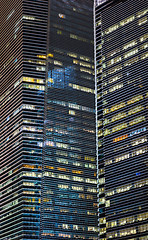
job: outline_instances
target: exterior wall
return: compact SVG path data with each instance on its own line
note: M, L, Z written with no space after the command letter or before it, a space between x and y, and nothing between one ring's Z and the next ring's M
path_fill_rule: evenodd
M2 6L3 13L2 18L2 31L3 29L1 54L2 58L1 64L2 84L1 112L2 116L1 122L2 136L1 141L2 145L1 160L1 220L1 239L39 239L40 216L39 214L40 210L41 176L42 154L43 122L44 118L44 89L45 77L46 55L47 27L48 1L39 1L35 3L32 1L20 1L14 0L12 1L3 1Z
M147 59L148 55L147 50L148 45L146 41L148 37L147 32L147 5L146 1L130 1L108 1L103 5L95 9L96 39L96 71L98 122L98 161L99 169L98 173L99 181L99 215L100 239L125 239L142 240L147 239L147 227L146 223L147 215L147 199L146 195L147 173L146 165L147 153L147 92Z
M46 94L45 131L43 165L43 172L42 192L41 239L97 239L97 211L96 176L95 138L94 84L93 43L93 28L92 5L90 1L55 1L50 1L50 22L48 64L48 78L46 84Z

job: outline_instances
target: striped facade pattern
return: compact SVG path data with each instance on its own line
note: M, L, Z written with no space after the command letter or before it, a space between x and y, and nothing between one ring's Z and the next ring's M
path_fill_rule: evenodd
M47 28L48 1L23 1L15 0L9 1L7 0L2 2L2 19L1 70L2 83L1 112L1 123L2 135L1 142L2 146L1 157L1 232L0 239L30 239L39 239L40 219L41 185L42 146L43 134L44 106L44 88L45 78L46 56Z
M148 45L147 41L148 37L147 29L148 15L147 1L127 1L107 1L95 9L95 21L96 41L95 45L96 53L96 74L97 124L98 160L98 179L99 183L98 187L99 191L99 230L100 240L113 239L118 239L146 240L148 237L147 233L148 229L147 220L148 216L147 209L147 159L147 99L148 95L147 90L147 71L148 53L147 49Z
M44 136L43 163L42 193L41 210L41 239L60 239L87 239L97 240L97 198L96 175L95 138L95 112L94 107L95 103L94 86L93 40L93 32L92 1L77 1L51 0L49 17L50 16L48 56L48 77L46 81L45 127Z

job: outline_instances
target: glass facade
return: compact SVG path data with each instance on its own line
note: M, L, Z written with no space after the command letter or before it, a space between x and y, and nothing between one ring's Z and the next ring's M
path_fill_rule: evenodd
M52 0L50 4L48 59L48 72L46 81L45 112L45 126L44 137L43 160L42 198L41 203L41 239L87 239L97 240L97 194L95 144L95 116L94 73L93 50L93 21L92 10L93 2L89 1L76 1Z
M148 216L147 211L147 193L146 188L148 183L146 162L147 158L147 99L148 95L147 88L147 63L148 54L147 49L148 45L147 41L148 37L147 30L147 13L148 15L147 1L127 1L108 1L95 9L95 33L96 39L95 43L96 55L96 80L97 122L97 143L98 147L97 151L99 191L99 230L100 240L113 239L119 239L146 240L148 237L147 232L148 228L147 221Z

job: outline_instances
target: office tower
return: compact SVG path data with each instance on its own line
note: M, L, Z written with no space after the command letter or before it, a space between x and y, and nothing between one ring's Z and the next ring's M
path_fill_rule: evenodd
M147 220L147 195L146 191L147 177L146 163L147 155L147 106L146 104L148 95L147 90L147 60L148 54L147 49L148 45L147 40L148 36L147 31L147 16L148 10L147 5L147 1L132 1L128 0L111 1L108 0L104 1L96 1L95 10L95 34L96 38L95 42L96 56L96 81L97 123L98 138L97 143L98 147L97 152L99 188L99 228L100 240L113 239L121 239L144 240L148 239L147 231L148 229Z
M95 123L95 104L94 85L93 42L93 2L88 0L84 1L72 0L68 1L60 0L52 0L50 3L50 17L48 55L48 74L46 84L45 128L44 137L43 164L42 198L41 203L41 239L98 239L97 226L97 203L96 184Z
M35 239L97 239L97 214L96 181L95 140L94 81L93 70L93 46L92 1L60 0L45 1L11 0L2 1L2 12L1 21L2 25L1 64L2 87L1 108L2 149L1 154L1 232L0 239L6 239L28 240ZM41 224L40 228L40 205L41 201ZM43 127L45 121L44 136L43 144ZM41 183L42 170L43 168L43 178ZM42 160L42 146L44 155ZM45 98L45 110L44 107L44 96ZM41 195L41 184L42 186L42 198Z
M2 91L1 100L1 173L1 234L0 239L30 239L39 239L40 219L39 211L40 203L41 170L42 158L42 150L38 142L42 142L43 135L42 133L44 117L44 89L46 56L47 28L48 1L28 1L6 0L1 3L2 9L1 21L2 25L1 48L1 71L2 83L1 87Z

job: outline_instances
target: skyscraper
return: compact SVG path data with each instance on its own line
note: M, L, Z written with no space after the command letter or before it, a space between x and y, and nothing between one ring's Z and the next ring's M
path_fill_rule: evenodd
M147 85L147 62L148 54L147 49L148 45L147 22L148 24L147 13L148 15L147 1L113 0L108 0L104 1L95 1L95 38L96 91L97 115L97 152L99 191L99 230L100 240L113 239L119 239L146 240L148 236L146 231L148 230L147 220L148 216L147 211L147 194L146 190L147 178L147 105L148 90Z
M1 239L31 240L40 238L45 239L97 239L97 226L96 173L95 151L94 96L93 53L92 1L67 0L49 1L7 0L2 2L2 10L1 21L2 25L1 64L2 89L1 106L1 125L2 133L1 142L2 146L1 159ZM41 201L41 224L40 228L40 205ZM45 121L44 136L43 144L43 131Z
M2 25L1 48L1 75L2 79L1 112L1 145L2 143L1 155L1 239L39 239L40 210L40 195L41 177L42 149L38 143L42 140L43 136L44 90L46 58L47 27L48 1L41 1L13 0L11 1L7 0L2 2L2 10L1 21Z
M41 239L90 239L94 240L97 239L97 205L96 182L95 131L95 120L94 75L93 46L93 1L74 1L52 0L50 3L50 27L48 52L48 75L46 81L45 127L44 138L43 163L42 196L41 205Z

